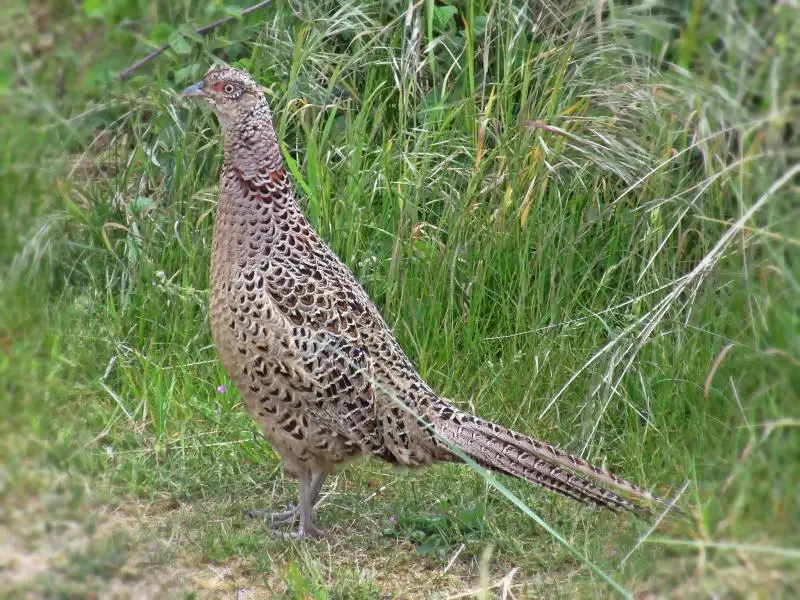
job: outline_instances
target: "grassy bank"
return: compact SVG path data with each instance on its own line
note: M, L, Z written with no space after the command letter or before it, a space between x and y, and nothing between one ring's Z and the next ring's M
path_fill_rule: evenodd
M191 29L236 11L221 4L188 2L12 3L0 9L0 254L0 594L54 597L185 597L258 597L321 598L446 597L487 586L500 598L505 584L514 597L606 597L616 592L591 565L629 592L689 597L790 597L800 592L800 241L798 92L800 11L756 2L737 7L709 0L632 7L575 0L525 8L498 3L278 3L202 38ZM629 517L601 514L508 479L502 482L584 557L579 558L465 466L443 466L410 475L369 460L332 478L319 513L327 538L302 545L269 537L261 524L244 518L247 507L284 504L296 494L217 362L206 319L209 250L220 156L214 119L181 101L176 91L201 77L215 56L251 71L267 86L297 193L313 225L358 275L427 381L462 407L564 447L669 497L688 483L679 501L689 517L665 519L655 531ZM173 48L122 84L113 75L167 40Z

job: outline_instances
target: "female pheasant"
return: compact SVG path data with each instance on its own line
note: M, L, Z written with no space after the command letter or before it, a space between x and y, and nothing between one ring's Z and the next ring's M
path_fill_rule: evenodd
M613 510L637 511L657 499L645 490L560 449L459 410L437 394L421 379L375 306L347 266L323 242L300 211L284 167L267 100L261 87L246 72L218 66L182 93L207 103L218 117L224 140L224 159L214 234L211 270L211 327L220 358L249 410L288 469L299 477L299 506L270 515L274 519L290 520L299 512L298 537L316 536L312 508L325 476L344 463L366 454L402 466L419 467L467 456L481 466L535 483L574 499Z

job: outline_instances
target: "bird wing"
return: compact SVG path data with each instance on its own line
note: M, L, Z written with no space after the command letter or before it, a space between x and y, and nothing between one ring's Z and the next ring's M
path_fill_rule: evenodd
M285 361L302 370L312 385L304 400L304 412L309 421L322 429L354 443L367 453L382 453L383 443L379 422L376 417L374 369L371 356L362 341L358 314L362 310L361 303L344 287L320 281L312 260L301 265L269 263L263 271L264 287L271 305L277 313L282 340L279 352Z

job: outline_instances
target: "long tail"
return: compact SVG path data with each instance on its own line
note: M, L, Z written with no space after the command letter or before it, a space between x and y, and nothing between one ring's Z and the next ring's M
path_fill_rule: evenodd
M534 439L499 425L459 411L442 399L431 413L431 420L437 433L460 449L481 466L537 484L583 503L596 505L612 511L628 511L642 516L651 514L648 505L664 502L646 490L549 444ZM603 487L600 482L623 492L626 496Z

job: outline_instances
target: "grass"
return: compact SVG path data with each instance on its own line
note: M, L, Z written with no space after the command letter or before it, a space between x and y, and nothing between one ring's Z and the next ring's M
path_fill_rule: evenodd
M800 542L800 262L798 87L800 12L766 2L732 4L714 0L628 6L623 2L496 3L468 0L452 3L279 3L202 39L191 36L191 24L206 24L232 10L220 3L119 1L107 3L4 3L0 49L0 377L0 595L75 598L98 592L125 597L273 597L304 598L461 597L605 597L617 592L682 597L792 597L800 592L797 564ZM182 103L176 91L201 76L215 56L252 71L269 89L287 164L308 217L365 285L424 377L459 406L567 448L668 496L689 483L680 500L688 518L665 518L652 533L646 523L593 511L506 478L507 496L466 467L442 466L410 475L370 460L347 468L327 485L319 517L329 536L318 542L298 544L271 538L244 510L291 500L296 483L284 480L277 457L256 430L216 358L207 323L207 271L220 156L214 119ZM122 85L112 75L168 39L174 48ZM530 519L530 513L565 538L570 550Z

